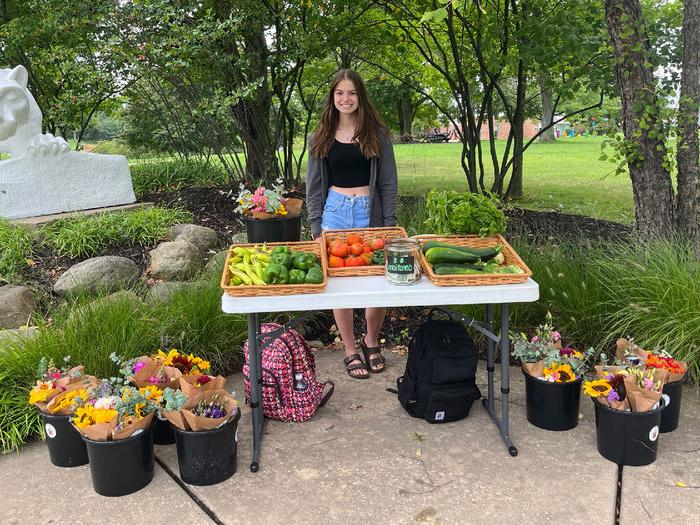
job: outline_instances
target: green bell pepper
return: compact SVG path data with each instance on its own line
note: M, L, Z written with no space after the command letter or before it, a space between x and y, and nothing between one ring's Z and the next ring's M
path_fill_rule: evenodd
M287 246L277 246L271 251L271 255L282 253L291 254L291 249Z
M314 254L310 253L297 253L293 256L292 263L293 267L297 269L306 271L310 269L312 266L318 262L317 258Z
M271 254L270 259L270 264L279 264L284 266L289 270L292 266L292 258L291 254L279 252Z
M304 284L306 275L304 270L294 268L294 269L289 270L289 275L288 284Z
M263 273L263 279L266 284L287 284L289 279L289 271L284 265L271 262L265 269Z
M309 270L306 274L305 281L306 284L321 284L323 281L323 276L321 270L314 267Z

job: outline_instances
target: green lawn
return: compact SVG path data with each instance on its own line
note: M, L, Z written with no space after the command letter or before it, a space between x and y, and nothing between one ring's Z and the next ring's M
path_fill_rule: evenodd
M633 223L634 217L631 183L627 175L615 176L613 163L598 161L602 137L578 137L574 139L559 138L554 144L534 144L525 152L524 179L524 197L514 202L516 206L539 210L556 210L568 213L579 214L626 223ZM401 194L423 195L433 188L467 191L466 178L460 164L461 143L444 144L416 144L394 145L399 175L399 190ZM487 189L494 177L489 157L483 160L487 173ZM505 146L505 141L498 141L497 146L500 154ZM488 149L488 143L484 141L484 150Z

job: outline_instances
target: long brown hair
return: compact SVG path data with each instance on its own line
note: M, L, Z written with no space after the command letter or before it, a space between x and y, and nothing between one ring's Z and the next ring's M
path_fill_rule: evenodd
M350 80L354 85L358 100L356 132L352 138L353 142L357 142L364 157L368 159L378 156L380 152L380 133L384 133L386 129L378 112L369 99L364 83L358 73L349 69L341 69L336 73L322 111L318 128L314 135L310 152L314 158L323 158L327 156L333 144L339 120L339 113L334 103L334 93L338 83L344 80Z

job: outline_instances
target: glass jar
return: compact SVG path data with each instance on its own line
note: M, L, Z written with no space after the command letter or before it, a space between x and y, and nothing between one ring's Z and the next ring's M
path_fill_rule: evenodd
M393 284L402 285L412 284L418 281L421 276L419 252L420 248L419 242L413 239L401 238L397 238L388 240L385 245L385 275L388 281Z

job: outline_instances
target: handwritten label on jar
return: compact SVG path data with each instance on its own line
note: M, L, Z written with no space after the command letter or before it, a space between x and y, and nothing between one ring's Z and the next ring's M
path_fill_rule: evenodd
M392 273L399 274L414 274L414 256L409 256L405 255L401 256L397 255L389 255L387 258L387 270Z

